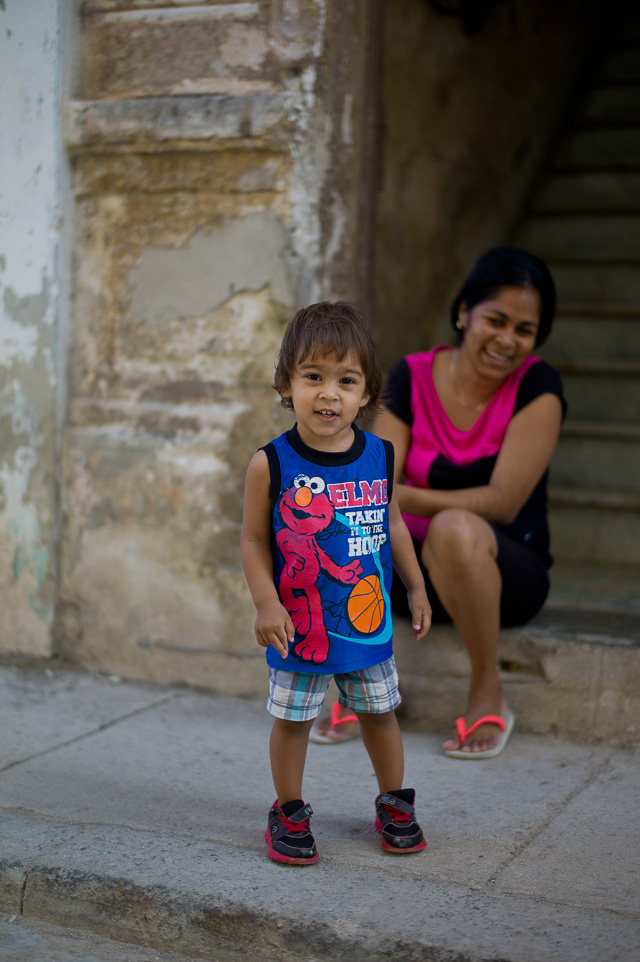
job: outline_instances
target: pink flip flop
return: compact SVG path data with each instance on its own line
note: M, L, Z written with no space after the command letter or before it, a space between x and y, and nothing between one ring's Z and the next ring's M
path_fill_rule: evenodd
M446 755L452 758L470 760L478 760L495 757L502 752L511 734L515 720L513 713L507 708L503 717L496 715L484 715L467 729L464 717L458 718L455 723L456 728L460 741L460 748L455 750L444 750ZM462 747L469 735L481 725L486 723L495 724L500 729L501 733L499 740L493 748L480 752L470 752L462 751Z
M329 732L337 730L340 725L349 722L358 722L357 715L351 713L341 716L341 712L346 711L336 700L331 707L330 720L330 725L325 735L316 731L317 720L312 729L309 738L310 741L319 744L339 744L356 738L360 736L360 730L334 738L329 737Z

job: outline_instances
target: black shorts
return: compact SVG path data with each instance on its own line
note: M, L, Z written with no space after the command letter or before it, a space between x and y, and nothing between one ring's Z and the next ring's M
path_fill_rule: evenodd
M508 537L499 526L491 525L498 543L497 563L502 577L500 616L501 627L510 627L526 623L541 609L547 597L550 587L547 562L529 547ZM424 578L428 596L432 609L432 621L436 623L451 622L451 617L443 606L421 561L421 544L414 540L414 546ZM410 617L405 588L398 574L394 573L391 595L392 608L399 616Z

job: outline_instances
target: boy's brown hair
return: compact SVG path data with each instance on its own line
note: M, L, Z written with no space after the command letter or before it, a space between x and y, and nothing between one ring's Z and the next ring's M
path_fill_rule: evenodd
M353 303L340 301L335 302L323 301L299 310L286 327L276 368L273 387L281 396L281 406L292 409L291 397L282 397L282 392L290 388L291 380L297 364L318 354L322 356L334 354L339 362L350 352L356 356L364 374L368 401L361 411L361 416L371 418L375 414L383 383L383 376L367 317L364 311Z

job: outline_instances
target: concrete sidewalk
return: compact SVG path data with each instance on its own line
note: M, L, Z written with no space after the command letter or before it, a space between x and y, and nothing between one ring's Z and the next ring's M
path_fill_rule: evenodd
M0 669L0 911L30 920L88 929L127 942L209 960L377 962L381 960L511 960L515 962L636 962L640 957L640 769L637 752L517 733L501 757L486 762L457 762L440 755L438 736L406 732L406 784L416 787L418 814L429 842L426 853L400 858L383 854L373 827L373 801L378 789L360 741L334 747L310 745L304 797L316 810L312 825L321 857L317 865L300 868L270 863L263 838L267 811L273 799L267 750L270 721L262 702L230 699L182 688L161 688L65 671Z

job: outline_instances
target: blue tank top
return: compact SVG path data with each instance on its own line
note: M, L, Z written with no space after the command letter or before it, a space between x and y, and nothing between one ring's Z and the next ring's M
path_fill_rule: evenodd
M392 619L389 599L392 573L388 510L393 474L393 448L389 443L354 427L355 440L348 452L328 453L309 448L299 437L296 426L264 447L270 466L270 499L273 507L272 534L275 585L295 627L295 640L285 660L270 645L266 653L269 666L290 671L334 674L366 668L388 659L392 653Z

